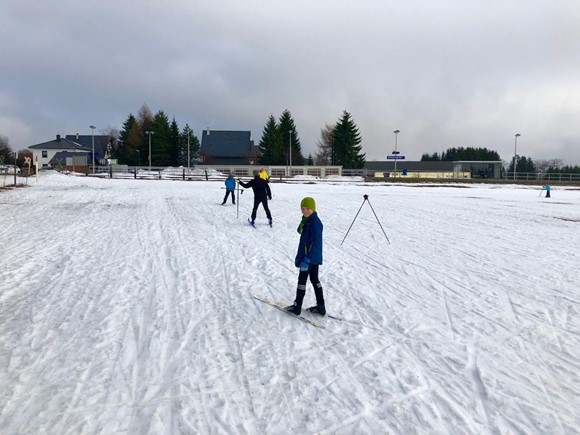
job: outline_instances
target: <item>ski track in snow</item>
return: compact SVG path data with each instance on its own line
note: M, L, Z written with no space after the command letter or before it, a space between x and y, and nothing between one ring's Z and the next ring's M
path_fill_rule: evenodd
M234 205L215 205L222 196L222 182L107 180L49 174L28 188L0 192L0 428L2 433L277 434L305 433L342 434L443 434L580 433L580 309L577 280L580 275L580 191L555 188L554 202L538 198L537 191L514 186L432 187L363 184L272 184L274 228L268 227L263 210L259 209L256 230L244 222L251 211L252 191L242 194L239 219ZM291 304L298 276L293 261L298 241L299 201L305 196L314 196L324 228L324 263L320 270L329 313L343 320L303 315L323 323L325 330L306 325L253 299L252 294ZM364 205L345 242L340 244L364 198L366 193L391 242L387 242L368 204ZM315 303L309 282L304 306Z

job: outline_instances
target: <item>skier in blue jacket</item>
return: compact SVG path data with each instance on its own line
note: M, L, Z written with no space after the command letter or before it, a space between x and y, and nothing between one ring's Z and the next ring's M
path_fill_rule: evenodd
M546 194L545 196L546 198L550 198L551 197L550 194L551 188L550 183L546 183L546 184L543 188L543 190L546 190Z
M234 193L236 186L236 182L233 176L230 174L226 180L225 179L226 192L225 196L222 203L223 206L226 202L231 192L232 199L232 203L235 204L235 197Z
M326 313L322 287L318 277L319 267L323 261L323 225L318 216L316 210L316 205L314 199L310 197L305 197L300 204L303 217L297 230L300 235L299 247L295 259L295 266L299 268L298 284L294 304L285 308L289 312L296 315L300 314L306 290L306 283L309 277L314 289L316 300L316 305L306 309L313 313L319 314L324 316Z

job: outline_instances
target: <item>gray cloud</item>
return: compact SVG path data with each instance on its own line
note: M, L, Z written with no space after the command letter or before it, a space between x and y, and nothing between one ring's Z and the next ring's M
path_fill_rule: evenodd
M289 109L294 117L305 154L315 151L322 126L336 122L344 109L351 112L363 136L363 149L369 160L382 159L393 149L393 130L400 129L399 147L409 160L453 146L480 146L497 150L506 161L513 156L514 133L521 133L517 152L535 159L562 158L568 164L580 164L580 105L579 10L573 1L514 0L507 2L477 0L345 1L326 0L285 2L260 0L203 2L199 1L77 1L41 2L22 0L5 3L0 13L0 38L11 43L1 45L2 77L0 84L0 134L7 136L16 150L51 138L57 133L89 133L89 125L120 127L130 112L135 113L145 101L154 112L162 108L182 126L189 123L199 136L206 125L216 129L248 129L258 141L268 116Z

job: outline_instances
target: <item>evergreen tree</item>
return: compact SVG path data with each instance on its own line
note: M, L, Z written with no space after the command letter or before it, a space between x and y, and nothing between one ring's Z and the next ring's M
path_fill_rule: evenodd
M108 147L108 157L118 159L120 163L132 165L149 165L149 139L151 139L151 165L156 166L187 166L187 142L188 136L190 141L190 155L192 160L199 156L200 144L188 124L181 133L178 124L174 116L170 124L166 114L161 109L154 116L148 106L144 103L139 110L137 118L130 114L116 140L114 136ZM154 132L149 138L148 131Z
M282 154L284 158L285 164L290 164L290 155L292 158L292 165L296 165L299 166L304 164L304 158L302 154L300 141L296 129L294 121L288 109L285 109L281 116L278 125L278 130L280 134L282 142L281 143ZM291 147L291 154L290 151L290 145Z
M169 142L169 165L176 167L180 165L180 133L178 125L174 116L170 125Z
M181 133L180 138L179 164L185 167L192 166L192 162L199 157L200 145L198 138L194 134L192 130L187 123ZM188 142L189 144L189 155L190 161L188 166Z
M362 140L359 131L351 117L350 113L345 110L341 118L337 123L333 132L333 143L332 164L337 165L341 165L346 168L353 169L363 168L366 160L365 154L361 154L362 148L360 144Z
M311 153L308 156L308 157L306 161L306 165L311 166L315 165L314 164L314 159Z
M152 129L154 133L151 138L151 157L153 166L168 166L171 164L170 155L170 150L171 130L168 117L161 109L153 116Z
M524 156L520 156L517 161L516 170L517 173L535 173L537 170L536 166L532 159ZM512 158L508 167L507 172L512 172L513 174L514 168L514 162Z
M259 147L261 155L259 160L262 165L284 165L284 157L282 154L282 138L274 117L273 115L270 115L262 133L262 136L259 143Z
M117 159L118 163L136 166L139 162L139 153L143 146L142 140L141 127L136 118L131 114L130 114L125 122L119 135L118 146L110 150L111 158Z

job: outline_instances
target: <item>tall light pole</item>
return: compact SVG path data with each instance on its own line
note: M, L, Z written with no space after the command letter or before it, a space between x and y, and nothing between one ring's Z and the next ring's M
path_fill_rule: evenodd
M513 179L516 180L516 175L517 157L517 141L519 136L520 138L521 134L517 133L515 135L515 139L514 158L514 165L513 172L514 170Z
M151 172L151 135L155 133L152 131L147 131L145 132L149 137L149 172Z
M397 177L397 160L399 152L397 150L397 141L398 133L400 133L400 130L396 130L393 132L395 135L395 150L394 148L393 154L395 158L394 167L395 177Z
M291 178L292 174L292 130L290 130L289 133L289 158L290 170L289 175Z
M94 125L90 125L90 127L92 131L92 173L95 174L95 160L94 155L95 157L94 138L94 131L96 127ZM74 160L74 154L73 156L73 162Z
M187 162L188 174L189 176L190 170L190 132L188 128L187 135L187 147L188 151L187 158Z

